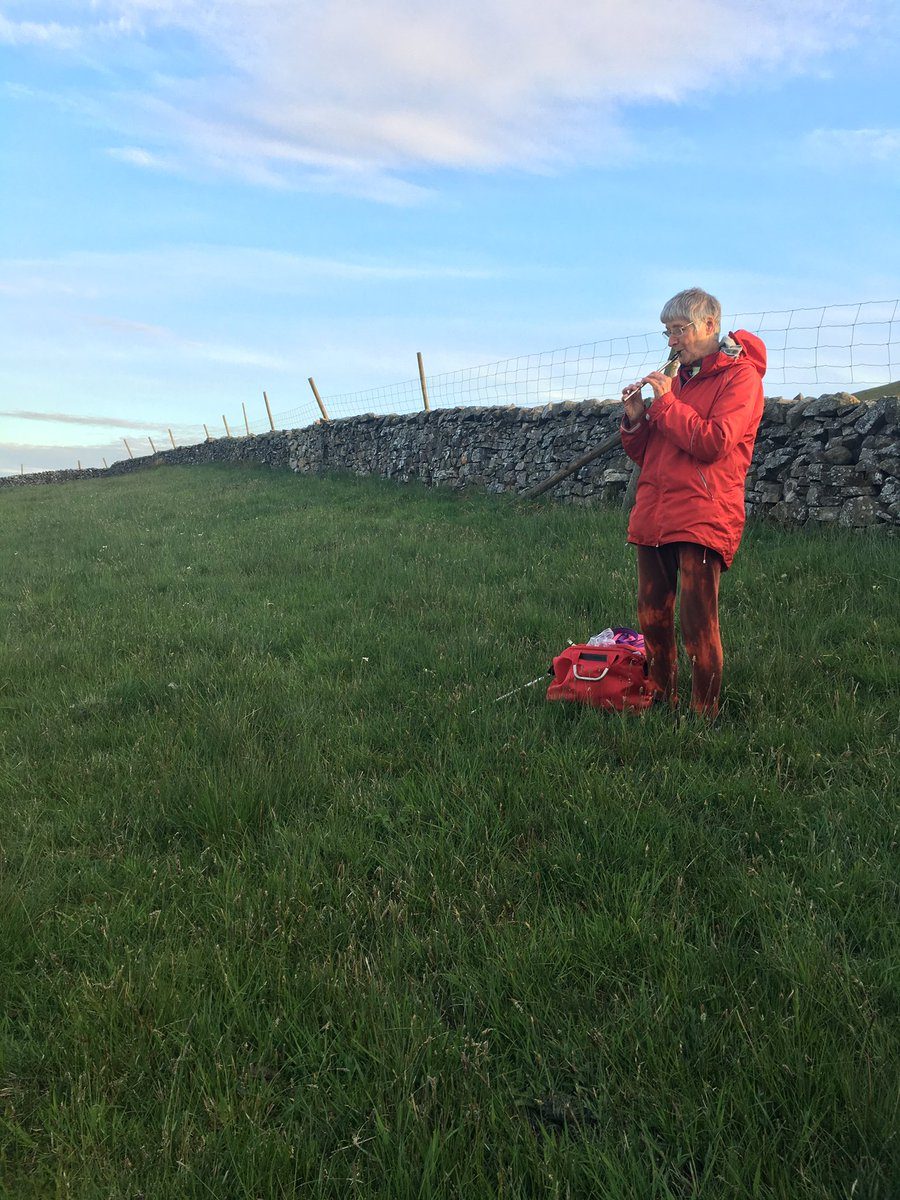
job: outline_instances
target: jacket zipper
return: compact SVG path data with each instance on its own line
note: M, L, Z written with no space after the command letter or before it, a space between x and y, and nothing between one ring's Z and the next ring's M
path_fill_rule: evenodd
M698 466L697 471L709 498L712 499L711 492L706 479L702 471Z

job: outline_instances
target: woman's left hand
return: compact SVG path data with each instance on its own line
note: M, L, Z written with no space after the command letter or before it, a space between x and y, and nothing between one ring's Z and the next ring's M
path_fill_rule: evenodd
M643 383L648 385L652 388L655 400L672 390L672 379L661 371L655 371L644 378Z

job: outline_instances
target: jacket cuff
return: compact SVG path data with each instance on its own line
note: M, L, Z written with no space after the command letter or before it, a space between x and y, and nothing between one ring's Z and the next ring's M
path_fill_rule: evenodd
M656 421L677 403L677 398L672 390L670 390L660 397L655 399L648 410L647 415L647 419L652 422Z

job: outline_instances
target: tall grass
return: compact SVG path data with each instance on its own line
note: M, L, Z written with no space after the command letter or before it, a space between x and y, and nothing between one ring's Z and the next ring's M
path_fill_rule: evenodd
M751 529L723 588L727 704L715 727L657 712L633 718L544 704L540 686L495 704L494 697L540 673L567 642L634 618L633 562L619 514L342 479L305 479L253 469L198 468L2 494L0 974L0 1196L31 1198L519 1197L888 1199L899 1194L897 935L898 551L887 537Z

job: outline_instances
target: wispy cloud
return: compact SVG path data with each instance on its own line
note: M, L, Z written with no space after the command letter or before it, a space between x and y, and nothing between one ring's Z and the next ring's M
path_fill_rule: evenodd
M136 147L112 147L107 149L107 154L115 160L145 169L158 170L171 170L173 166L172 160L142 148Z
M195 358L219 364L246 367L256 367L267 370L280 371L286 370L290 364L281 357L238 345L210 342L184 336L167 327L115 317L90 315L83 318L86 323L107 329L132 341L136 339L151 339L155 342L165 344L170 350L177 349Z
M138 421L118 416L80 415L58 412L27 410L8 410L0 412L0 417L26 421L84 426L89 427L134 430L144 433L167 433L170 426L157 422ZM172 425L173 432L180 434L194 434L198 427L191 425Z
M624 118L629 105L655 102L674 104L719 87L733 88L763 72L789 74L805 70L863 30L890 19L886 0L757 0L749 15L746 4L683 0L677 6L652 0L602 0L561 11L544 0L427 0L412 7L407 0L145 0L94 0L78 28L80 43L107 63L107 120L134 143L111 151L121 162L142 168L202 171L236 175L266 187L298 186L348 191L399 204L416 203L429 193L408 175L422 166L488 170L506 166L539 171L575 161L621 161L639 153ZM132 69L115 81L112 52ZM178 63L171 62L171 32L181 36ZM44 11L71 14L71 7L59 0Z
M0 43L16 47L32 45L37 46L49 46L67 50L77 47L81 41L81 35L79 29L53 22L13 21L0 13Z
M175 294L202 293L210 287L277 294L305 293L323 281L386 283L442 281L484 281L498 278L502 272L493 264L380 258L365 255L355 259L304 255L252 247L197 244L174 247L159 247L152 251L98 252L74 252L54 258L0 260L0 294L14 297L54 292L60 295L107 301L133 292L134 280L141 280L144 296L160 291ZM170 334L164 327L99 315L95 320L139 333Z
M806 148L809 156L821 165L841 167L864 164L886 164L900 166L900 128L862 128L858 129L817 129L806 138Z

